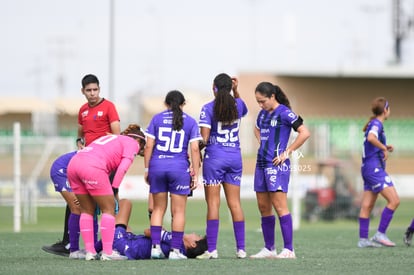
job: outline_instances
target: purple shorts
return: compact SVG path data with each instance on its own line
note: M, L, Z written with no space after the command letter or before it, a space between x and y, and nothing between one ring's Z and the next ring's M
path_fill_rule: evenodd
M284 164L280 166L271 167L267 168L260 168L256 167L255 171L254 180L254 192L272 192L281 191L285 193L289 192L288 191L288 187L290 178L290 170L288 165Z
M62 173L58 171L52 171L51 176L51 178L55 188L55 191L60 193L65 191L70 192L72 192L69 182L65 173Z
M150 170L149 174L148 179L150 186L150 193L170 192L172 194L182 195L186 195L190 194L190 182L191 178L188 167L187 170L180 171L174 170L175 171L157 170Z
M384 169L376 167L365 167L361 169L363 181L364 181L364 191L371 191L375 193L377 193L381 192L384 188L389 187L394 185L391 179L388 174Z
M240 186L242 174L242 161L241 157L240 152L234 153L229 153L226 158L222 158L214 157L205 158L203 162L203 185L214 185L218 184L227 183L238 186Z

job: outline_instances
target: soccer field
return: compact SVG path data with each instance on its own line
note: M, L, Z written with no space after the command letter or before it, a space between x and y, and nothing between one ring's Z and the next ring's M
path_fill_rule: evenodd
M218 244L219 260L188 260L182 261L152 260L108 262L73 260L43 252L40 247L54 242L61 237L64 208L38 208L38 224L22 224L22 233L12 233L12 208L0 207L0 274L94 274L98 273L113 274L229 274L390 274L412 274L414 247L405 247L402 242L402 235L413 217L414 201L402 201L387 232L391 240L397 242L397 247L391 248L361 249L356 246L358 238L358 225L356 221L339 220L331 222L321 222L309 223L302 220L300 229L294 232L294 241L297 260L255 259L235 259L235 244L230 219L224 201L221 208L220 234ZM246 248L248 255L258 252L264 246L260 231L260 221L254 200L243 201L246 218ZM204 200L189 200L188 206L186 230L204 234L205 205ZM135 202L131 224L136 234L148 226L145 202ZM279 228L277 223L276 232L276 243L278 251L283 247ZM378 222L378 216L371 221L371 235L375 232Z

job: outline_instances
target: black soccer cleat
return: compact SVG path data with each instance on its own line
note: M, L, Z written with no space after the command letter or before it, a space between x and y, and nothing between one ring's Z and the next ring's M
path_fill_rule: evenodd
M405 233L403 238L404 244L406 244L408 246L412 245L411 244L412 239L414 231L413 231L409 228L408 227Z
M61 256L68 257L70 253L69 245L67 242L66 244L61 241L56 242L56 243L49 246L42 246L42 250L48 253Z

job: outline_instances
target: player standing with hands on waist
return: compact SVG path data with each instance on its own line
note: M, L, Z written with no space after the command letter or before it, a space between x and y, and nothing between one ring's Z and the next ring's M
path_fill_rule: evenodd
M254 180L254 188L261 217L261 224L265 247L257 254L250 256L252 258L288 258L292 259L296 258L293 246L293 229L292 218L288 206L287 196L291 169L289 155L303 145L306 140L310 137L310 132L304 124L302 118L294 113L290 107L290 103L284 92L278 86L268 82L262 82L256 87L255 92L256 100L261 108L256 121L255 135L260 145L258 150ZM275 217L273 213L273 207L278 215L284 244L284 248L280 254L276 254L275 241ZM288 144L290 133L293 128L298 134L291 144Z

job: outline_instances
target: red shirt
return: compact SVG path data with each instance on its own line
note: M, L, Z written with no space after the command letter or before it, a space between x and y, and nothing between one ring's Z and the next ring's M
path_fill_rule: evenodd
M97 105L91 108L88 103L82 105L79 111L78 117L78 121L79 125L82 125L86 146L96 139L107 134L107 133L111 133L111 129L110 124L115 121L119 121L120 119L114 104L108 100L102 99L102 101Z

